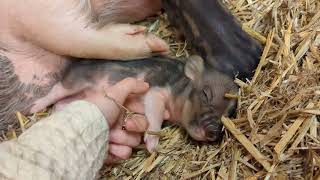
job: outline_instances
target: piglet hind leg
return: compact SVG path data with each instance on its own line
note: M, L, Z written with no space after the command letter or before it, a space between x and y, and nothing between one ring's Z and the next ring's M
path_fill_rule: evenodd
M30 113L34 113L38 112L43 109L48 107L48 106L56 104L61 105L62 108L62 104L66 104L67 101L64 101L67 97L74 96L78 94L83 90L81 89L65 89L61 83L57 83L51 90L47 95L35 101L30 110ZM66 103L57 103L60 102L64 102ZM67 98L70 99L72 98Z
M161 130L161 128L164 118L166 100L166 96L158 89L154 89L149 91L146 95L144 100L145 106L145 114L148 120L149 124L148 132L149 131L157 132ZM158 144L159 140L159 137L154 135L146 134L145 133L144 140L144 141L149 152L153 152Z

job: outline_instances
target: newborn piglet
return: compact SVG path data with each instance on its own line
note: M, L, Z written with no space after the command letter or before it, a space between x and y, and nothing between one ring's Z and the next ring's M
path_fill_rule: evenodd
M196 53L201 55L204 59L204 60L218 71L224 73L233 78L236 76L241 79L250 78L258 64L261 53L261 48L260 44L251 38L247 33L243 31L240 25L236 21L234 17L223 5L219 0L163 0L163 6L168 16L169 21L177 28L191 45Z
M234 102L225 100L223 95L228 92L236 90L231 78L219 72L206 69L202 59L198 56L191 56L186 62L180 61L166 57L156 57L131 61L97 61L91 60L79 62L73 62L66 71L65 75L62 82L54 86L49 94L35 102L32 111L35 112L53 103L64 101L70 101L88 96L92 93L101 93L103 89L108 87L125 78L130 77L140 78L149 83L150 87L149 91L142 97L145 104L145 114L149 123L149 131L160 131L164 116L166 110L170 115L170 121L180 125L186 129L190 136L199 141L214 141L218 139L221 133L222 126L220 120L221 115L228 112ZM157 136L146 134L144 139L148 149L151 153L158 143L159 137Z

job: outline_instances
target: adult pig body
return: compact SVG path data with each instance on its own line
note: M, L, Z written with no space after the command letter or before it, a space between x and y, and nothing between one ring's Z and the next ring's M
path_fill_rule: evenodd
M209 64L217 70L232 77L236 76L241 79L250 78L258 64L261 53L261 46L246 33L242 29L235 19L221 3L220 0L163 0L163 6L167 13L169 19L178 29L192 45L197 53L198 53L203 57L207 64Z
M207 71L203 64L202 59L197 56L191 56L187 63L166 57L156 57L131 61L96 61L92 60L79 62L73 62L66 71L61 83L56 84L48 95L36 101L32 109L35 112L53 103L67 101L84 98L92 93L103 93L103 89L125 78L130 77L140 78L149 83L151 87L149 91L142 97L145 104L145 114L149 122L149 131L160 131L164 117L164 111L169 111L171 121L184 127L193 138L200 141L214 141L221 135L221 124L218 117L222 115L229 104L223 98L223 94L235 89L232 83L232 79L218 72L211 71ZM146 135L145 140L149 151L153 151L155 146L158 142L158 138L151 135ZM205 80L206 84L202 85Z

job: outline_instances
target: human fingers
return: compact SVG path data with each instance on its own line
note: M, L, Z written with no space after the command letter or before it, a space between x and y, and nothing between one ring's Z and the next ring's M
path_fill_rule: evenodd
M129 96L126 100L124 104L124 106L128 108L130 111L141 114L144 114L145 112L144 99L140 96L136 96L132 95L134 96Z
M115 144L109 144L109 153L116 157L124 160L125 159L126 159L130 158L130 157L132 153L132 148L128 146Z
M140 133L144 133L148 128L149 123L144 115L140 115L136 114L137 115L133 115L127 119L125 123L125 127L126 131Z
M117 103L123 104L130 93L131 94L141 94L146 92L149 88L149 84L143 81L133 78L130 77L130 78L123 79L123 80L117 83L113 86L107 89L107 96L117 101Z
M127 60L131 59L132 60L140 58L149 57L155 54L168 54L169 50L169 46L165 41L153 34L146 32L146 27L137 25L127 24L114 24L104 27L103 32L108 35L104 42L106 47L109 49L113 49L113 51L106 51L109 53L104 56L117 60Z
M140 144L142 135L140 134L130 132L121 130L122 129L114 129L110 131L109 138L109 142L112 144L125 145L123 146L135 147L139 145Z
M137 97L138 96L135 96L128 98L125 103L124 106L130 110L130 111L140 114L145 114L145 106L143 100L144 99L139 96ZM170 112L167 110L165 110L164 115L164 119L170 119Z

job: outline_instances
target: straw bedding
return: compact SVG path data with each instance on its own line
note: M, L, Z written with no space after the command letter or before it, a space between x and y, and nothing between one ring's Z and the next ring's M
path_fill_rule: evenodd
M244 30L264 45L264 51L253 78L244 82L236 79L235 81L240 87L238 94L227 94L227 98L236 98L238 102L237 114L235 120L223 116L222 121L225 127L223 139L219 142L214 144L199 143L192 140L188 137L185 131L173 125L168 125L160 132L161 140L156 153L150 154L141 146L136 149L131 159L101 170L101 179L245 179L249 180L262 179L320 179L320 140L319 136L320 94L320 0L224 0L226 5L241 23ZM148 25L150 31L154 32L168 41L171 46L172 53L178 57L188 56L188 46L186 42L179 42L175 37L175 32L167 20L165 14L155 18L149 19L142 23ZM40 113L28 119L20 115L21 127L18 131L14 129L3 135L4 139L13 138L41 117L48 114Z

